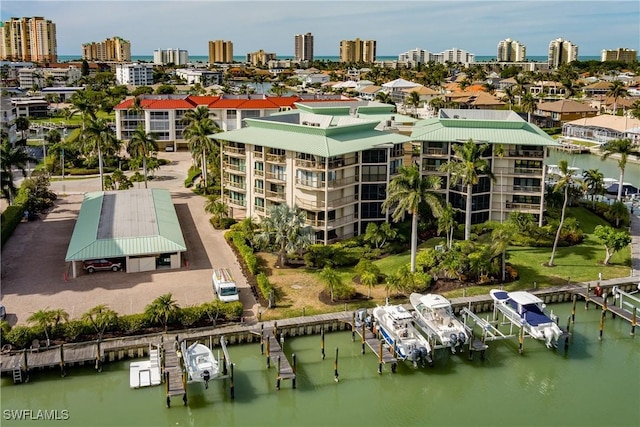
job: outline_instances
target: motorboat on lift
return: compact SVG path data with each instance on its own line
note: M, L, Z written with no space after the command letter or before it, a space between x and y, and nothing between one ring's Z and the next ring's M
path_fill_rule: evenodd
M538 340L543 340L548 348L556 348L558 339L564 334L562 330L552 318L545 310L545 305L541 299L531 293L523 291L509 292L497 289L491 289L490 294L496 308L506 316L511 322L520 327L532 337Z
M402 305L391 305L387 304L373 309L373 313L374 323L373 328L374 332L379 331L386 344L392 349L398 359L411 361L416 368L420 365L425 367L425 363L433 364L432 351L431 347L428 341L414 326L414 319L410 312L405 309Z
M186 341L182 341L181 346L181 353L187 374L187 383L200 382L205 384L205 388L208 388L208 382L212 379L214 379L220 375L219 363L214 356L212 350L205 345L198 342L193 343L187 348Z
M410 302L415 310L414 313L418 327L423 330L430 340L444 347L449 347L451 351L454 355L459 347L461 351L470 338L470 334L463 323L455 317L450 301L440 295L434 294L428 294L412 293L410 296Z

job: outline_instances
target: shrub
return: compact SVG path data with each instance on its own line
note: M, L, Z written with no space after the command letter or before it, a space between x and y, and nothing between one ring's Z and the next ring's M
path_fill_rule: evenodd
M347 284L341 284L334 286L333 290L334 300L349 300L356 296L356 292L355 288L351 285Z
M137 314L125 315L119 317L119 327L124 333L129 334L134 334L140 332L149 325L146 315L143 313L135 313Z
M258 260L254 253L252 248L248 246L246 241L242 235L238 232L234 231L230 231L225 234L225 239L234 246L244 262L247 269L250 274L255 275L259 272Z
M202 320L204 314L202 310L201 306L189 306L181 308L181 309L178 315L178 320L181 326L187 328L192 326Z
M198 167L194 166L191 166L188 171L188 174L184 182L185 187L188 188L192 187L194 183L195 182L193 181L201 175L201 171Z
M273 289L273 285L269 282L268 277L263 273L259 273L256 278L258 287L259 288L262 295L267 300L270 294L270 293Z
M231 226L237 223L237 220L233 218L227 217L216 217L214 216L210 218L210 222L214 228L218 230L225 229L230 229Z
M12 328L4 337L5 341L11 344L17 348L24 348L28 346L36 337L37 339L37 334L33 328L27 326L17 325Z
M235 321L241 318L244 309L242 303L239 301L235 301L237 302L222 303L221 311L227 321Z
M62 333L63 338L67 341L75 341L79 336L84 335L88 335L96 332L91 325L84 321L75 319L67 322L63 324Z

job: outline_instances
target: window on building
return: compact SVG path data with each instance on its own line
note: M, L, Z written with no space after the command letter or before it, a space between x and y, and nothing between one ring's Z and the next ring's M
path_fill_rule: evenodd
M387 149L372 149L368 150L362 152L362 163L387 163Z
M387 181L387 165L382 165L372 166L366 165L362 167L362 181L364 182Z
M365 203L361 203L361 213L360 218L364 219L373 218L383 218L384 214L382 210L382 202L367 202Z
M362 184L361 196L361 200L382 200L386 199L386 184Z

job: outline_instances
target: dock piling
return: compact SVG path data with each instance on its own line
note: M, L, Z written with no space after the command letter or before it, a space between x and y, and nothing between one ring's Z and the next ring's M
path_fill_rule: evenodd
M268 334L267 338L266 355L267 364L267 368L268 370L271 366L270 357L270 337Z
M326 356L325 353L325 336L324 327L321 327L321 350L322 360L324 360Z
M637 322L637 309L634 309L633 311L631 325L631 330L630 334L631 336L635 336L635 329Z
M235 397L235 393L234 374L234 364L232 363L230 363L230 395L231 399L234 399Z
M575 316L577 300L577 294L573 294L572 299L571 323L575 323Z
M599 328L599 340L602 340L604 324L604 322L606 315L606 311L607 310L603 309L601 315L600 323Z
M338 366L338 358L339 350L336 346L335 358L334 367L334 381L337 382L339 381Z
M296 355L294 352L292 355L292 368L294 376L293 375L292 382L292 388L295 389L296 389L296 375L295 377L296 371Z

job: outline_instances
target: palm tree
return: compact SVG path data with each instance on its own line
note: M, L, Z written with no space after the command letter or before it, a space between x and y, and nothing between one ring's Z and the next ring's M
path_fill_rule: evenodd
M209 109L205 106L199 106L198 108L186 112L182 120L186 125L183 132L184 138L188 140L189 148L196 163L200 163L204 181L206 186L208 186L208 176L207 172L208 166L208 154L214 152L216 146L210 136L212 134L221 131L209 116Z
M83 151L87 153L96 153L98 157L99 172L101 184L101 190L104 191L103 153L118 150L120 142L113 131L110 127L106 119L100 118L91 118L81 134L80 144Z
M553 191L556 192L564 188L564 197L560 223L557 230L551 255L548 265L550 267L554 267L553 263L557 246L559 241L565 217L566 209L569 197L569 188L577 181L574 176L575 170L569 168L567 160L561 160L558 164L559 172L560 172L557 183L555 185Z
M323 269L320 273L319 276L321 280L326 286L330 293L330 297L332 302L334 301L334 292L335 288L340 286L343 284L341 276L337 273L334 269L327 265Z
M85 128L85 124L91 119L96 120L96 113L98 109L98 104L92 91L85 89L86 90L77 91L70 97L69 101L73 106L73 108L69 110L68 118L72 118L76 113L81 115L83 131Z
M418 92L417 91L413 91L409 93L409 96L406 102L406 104L412 107L412 115L414 116L418 115L416 110L419 106L421 102L420 96Z
M98 334L98 339L102 340L105 330L116 323L118 316L116 312L104 304L101 304L94 307L87 312L83 314L82 319L91 324Z
M410 167L403 166L399 168L399 174L392 179L387 189L387 197L382 205L382 209L388 212L393 208L392 218L394 222L398 222L403 218L405 213L412 214L411 255L411 272L415 272L415 265L417 250L418 228L418 218L419 206L423 201L427 203L436 217L440 215L442 209L441 200L435 191L439 189L441 184L440 177L433 175L423 177L415 164Z
M612 97L614 100L613 114L617 116L617 103L618 99L627 96L628 93L623 82L619 80L615 80L611 82L611 85L607 94L608 97Z
M279 249L279 262L281 266L287 265L287 254L306 248L311 245L314 239L314 234L313 229L309 226L305 226L306 218L306 214L295 206L291 208L286 204L280 204L270 208L267 216L262 219L259 225L260 231L255 236L256 241L260 244L264 245L275 244Z
M381 103L388 104L394 104L389 93L381 91L377 93L376 92L375 100Z
M605 190L604 185L604 177L603 173L598 170L600 169L590 169L583 172L583 179L587 189L588 194L590 194L593 206L595 209L595 195L603 195Z
M447 248L450 249L452 248L453 239L453 235L456 224L455 217L455 210L451 204L447 203L444 207L442 212L438 220L438 227L437 231L440 235L440 233L445 232L446 237L447 241Z
M134 132L128 142L126 150L132 158L141 158L142 160L145 189L147 187L147 158L150 156L155 154L158 150L156 139L153 134L146 133L142 124L134 131Z
M625 170L628 156L632 155L640 158L640 146L627 137L622 139L617 139L609 141L600 146L600 151L603 153L601 159L604 160L614 154L619 156L618 162L618 166L620 170L620 175L618 188L617 201L621 201Z
M631 107L630 113L633 118L640 119L640 100L635 100L637 101L634 101Z
M522 108L525 113L526 111L528 116L527 121L531 123L531 115L535 112L537 108L537 104L536 100L531 93L526 93L522 98Z
M21 140L23 144L26 144L26 140L27 138L25 134L25 132L29 130L30 126L30 122L28 118L23 116L20 116L15 119L16 130L21 132Z
M68 315L66 311L62 309L50 310L46 308L33 313L27 318L27 322L32 323L43 329L46 337L47 347L50 346L50 342L49 329L53 330L57 326L61 320L68 320Z
M205 212L212 214L213 222L219 224L222 219L229 217L229 206L225 203L223 201L219 200L217 196L209 196L206 203L204 207Z
M1 180L2 194L12 205L13 198L17 192L14 182L14 170L17 169L21 171L23 176L27 176L26 168L28 161L36 161L28 153L23 146L12 147L8 138L4 138L0 146Z
M397 235L397 231L392 229L390 223L383 223L379 226L374 222L368 224L365 231L364 240L370 242L374 244L376 248L381 248L385 244L387 239L391 238L392 239Z
M512 86L506 86L503 91L504 95L504 99L508 102L509 106L509 110L511 110L515 102L515 95Z
M506 252L512 239L521 231L517 228L513 222L507 221L506 222L497 224L491 234L492 243L490 248L494 256L500 253L501 257L502 282L506 281Z
M486 159L482 158L482 154L490 147L488 143L477 144L470 138L465 144L454 144L453 147L456 159L452 159L441 166L441 170L450 174L451 178L451 185L456 185L460 183L467 188L466 197L465 220L465 240L470 241L472 208L472 194L473 186L479 183L481 173L487 176L495 183L495 178L491 170L490 162Z
M172 294L168 293L160 296L153 300L152 303L145 307L145 314L152 322L159 322L163 325L165 333L167 332L168 324L170 319L177 314L180 308L176 301L172 299Z
M378 283L378 276L375 272L367 270L363 272L360 276L360 280L361 284L367 287L368 291L368 298L371 298L371 291L374 286Z

